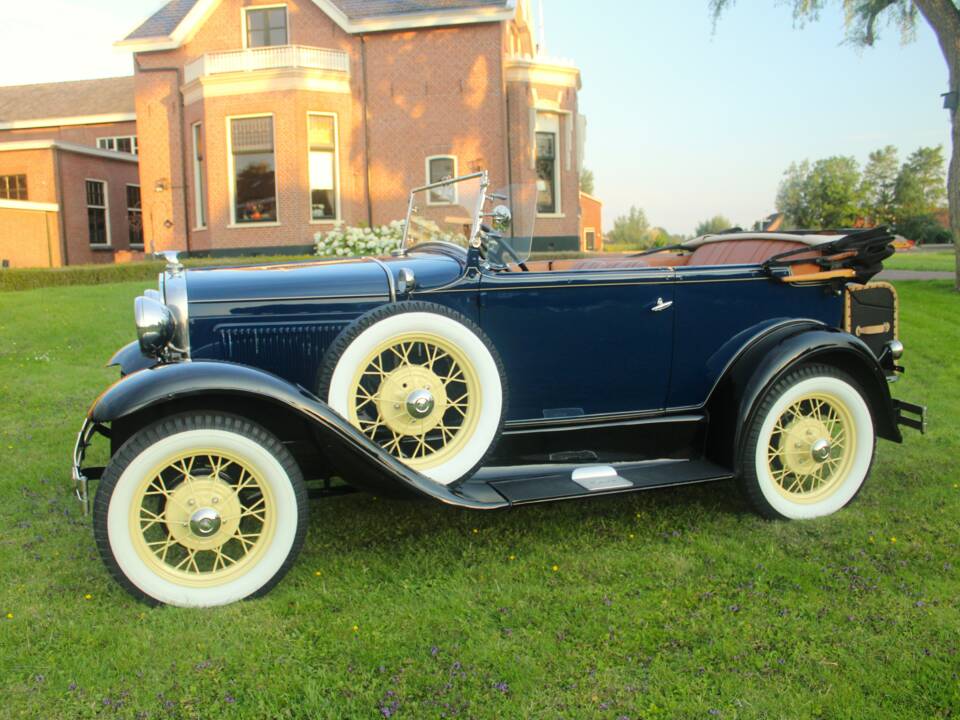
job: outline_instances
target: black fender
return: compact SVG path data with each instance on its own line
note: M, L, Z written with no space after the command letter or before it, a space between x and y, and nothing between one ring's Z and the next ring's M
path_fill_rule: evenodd
M118 366L122 376L128 375L138 371L152 367L158 364L158 360L144 355L141 350L138 341L133 341L119 349L110 359L107 363L106 367Z
M898 443L903 441L897 422L897 416L884 369L865 343L847 332L812 321L798 321L774 328L751 340L727 369L708 400L707 407L710 419L710 434L707 451L713 459L732 468L738 467L747 429L761 397L779 378L799 364L816 362L835 367L852 376L861 386L872 412L877 436Z
M351 472L359 472L374 485L410 490L451 505L476 509L495 509L509 506L507 501L482 502L458 494L455 490L434 481L403 464L370 440L324 402L307 390L270 373L249 366L219 361L196 361L173 364L159 365L127 375L110 387L93 403L88 412L88 422L101 426L128 418L145 417L155 418L158 414L143 412L150 410L177 412L188 402L188 407L218 410L225 398L234 401L230 407L249 407L249 420L263 422L256 409L266 403L308 423L324 444L329 445L349 460Z

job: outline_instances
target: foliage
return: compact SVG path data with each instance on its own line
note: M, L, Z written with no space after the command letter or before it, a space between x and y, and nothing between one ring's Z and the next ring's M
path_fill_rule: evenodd
M951 234L933 215L925 214L906 217L900 220L893 226L897 234L921 244L936 244L953 242Z
M777 209L786 215L788 224L801 228L838 228L855 226L859 216L860 204L860 175L858 163L854 158L837 156L816 161L812 166L808 161L790 164L777 196Z
M337 223L331 231L317 233L315 237L316 247L316 255L324 257L339 257L368 255L373 256L385 255L400 247L404 233L404 221L394 221L389 224L377 227L348 227L343 223Z
M135 280L155 285L157 276L164 268L164 262L147 261L117 264L74 265L62 268L12 268L0 270L0 292L17 291L41 288L126 282ZM183 264L188 267L243 265L273 262L287 262L308 259L312 256L248 256L201 258L188 258L183 260Z
M650 229L649 222L644 211L632 205L627 215L616 217L613 228L606 236L607 241L614 244L635 245L641 245L645 240Z
M901 169L895 184L895 200L897 207L897 215L902 218L933 214L942 204L946 196L945 162L941 145L936 147L922 147L911 154Z
M728 218L722 215L716 215L711 218L703 221L698 224L694 232L695 237L699 237L705 235L719 233L723 231L732 229L734 225Z
M770 522L754 517L731 482L487 513L462 511L427 502L360 495L312 500L305 551L284 581L263 599L202 611L141 605L116 585L98 558L89 523L69 493L68 459L80 420L93 397L118 376L103 360L134 337L129 304L144 286L141 282L0 294L0 482L3 549L0 553L0 649L4 718L231 718L503 718L869 718L873 720L953 717L960 702L956 678L960 629L960 550L957 533L960 384L952 359L960 346L960 298L944 283L900 283L902 333L909 372L892 388L901 397L930 406L930 434L907 433L903 446L880 441L871 479L851 506L834 517L808 522ZM104 461L103 445L93 447L92 463Z
M595 186L595 177L592 170L584 168L581 173L579 182L580 190L589 195L593 195Z
M893 223L896 219L897 193L897 182L900 171L898 150L893 146L888 146L870 153L867 164L864 169L860 191L865 216L870 219L870 224L881 225Z

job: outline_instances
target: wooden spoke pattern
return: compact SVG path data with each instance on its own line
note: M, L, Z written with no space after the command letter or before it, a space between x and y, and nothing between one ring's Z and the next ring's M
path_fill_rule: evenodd
M849 412L837 399L823 396L808 396L795 401L778 418L769 437L767 452L770 473L777 486L785 495L802 498L820 496L832 491L842 480L849 466L852 455L852 418ZM824 448L822 457L816 451L818 442Z
M196 579L213 579L244 564L264 540L272 515L261 481L253 472L236 459L213 453L203 453L173 458L144 486L135 509L138 527L132 531L140 554L169 573ZM190 518L200 508L211 508L218 512L219 528L208 535L197 534L191 529Z
M357 376L352 399L356 426L368 437L395 457L413 464L429 462L439 454L451 449L467 429L476 410L474 396L478 392L464 358L459 351L439 338L413 337L389 341L378 347ZM415 418L407 414L406 397L416 390L428 391L436 405L427 417Z

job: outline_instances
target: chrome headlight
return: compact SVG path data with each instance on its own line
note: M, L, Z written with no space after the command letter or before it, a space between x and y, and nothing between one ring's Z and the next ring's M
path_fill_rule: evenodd
M175 324L173 315L168 307L154 298L141 296L135 299L135 321L140 348L145 355L156 356L164 349L173 337L175 329Z

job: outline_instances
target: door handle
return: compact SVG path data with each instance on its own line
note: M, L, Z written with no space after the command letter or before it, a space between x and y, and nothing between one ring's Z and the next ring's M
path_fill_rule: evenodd
M662 297L657 299L657 303L651 308L652 312L661 312L668 309L673 305L673 301L664 301Z

